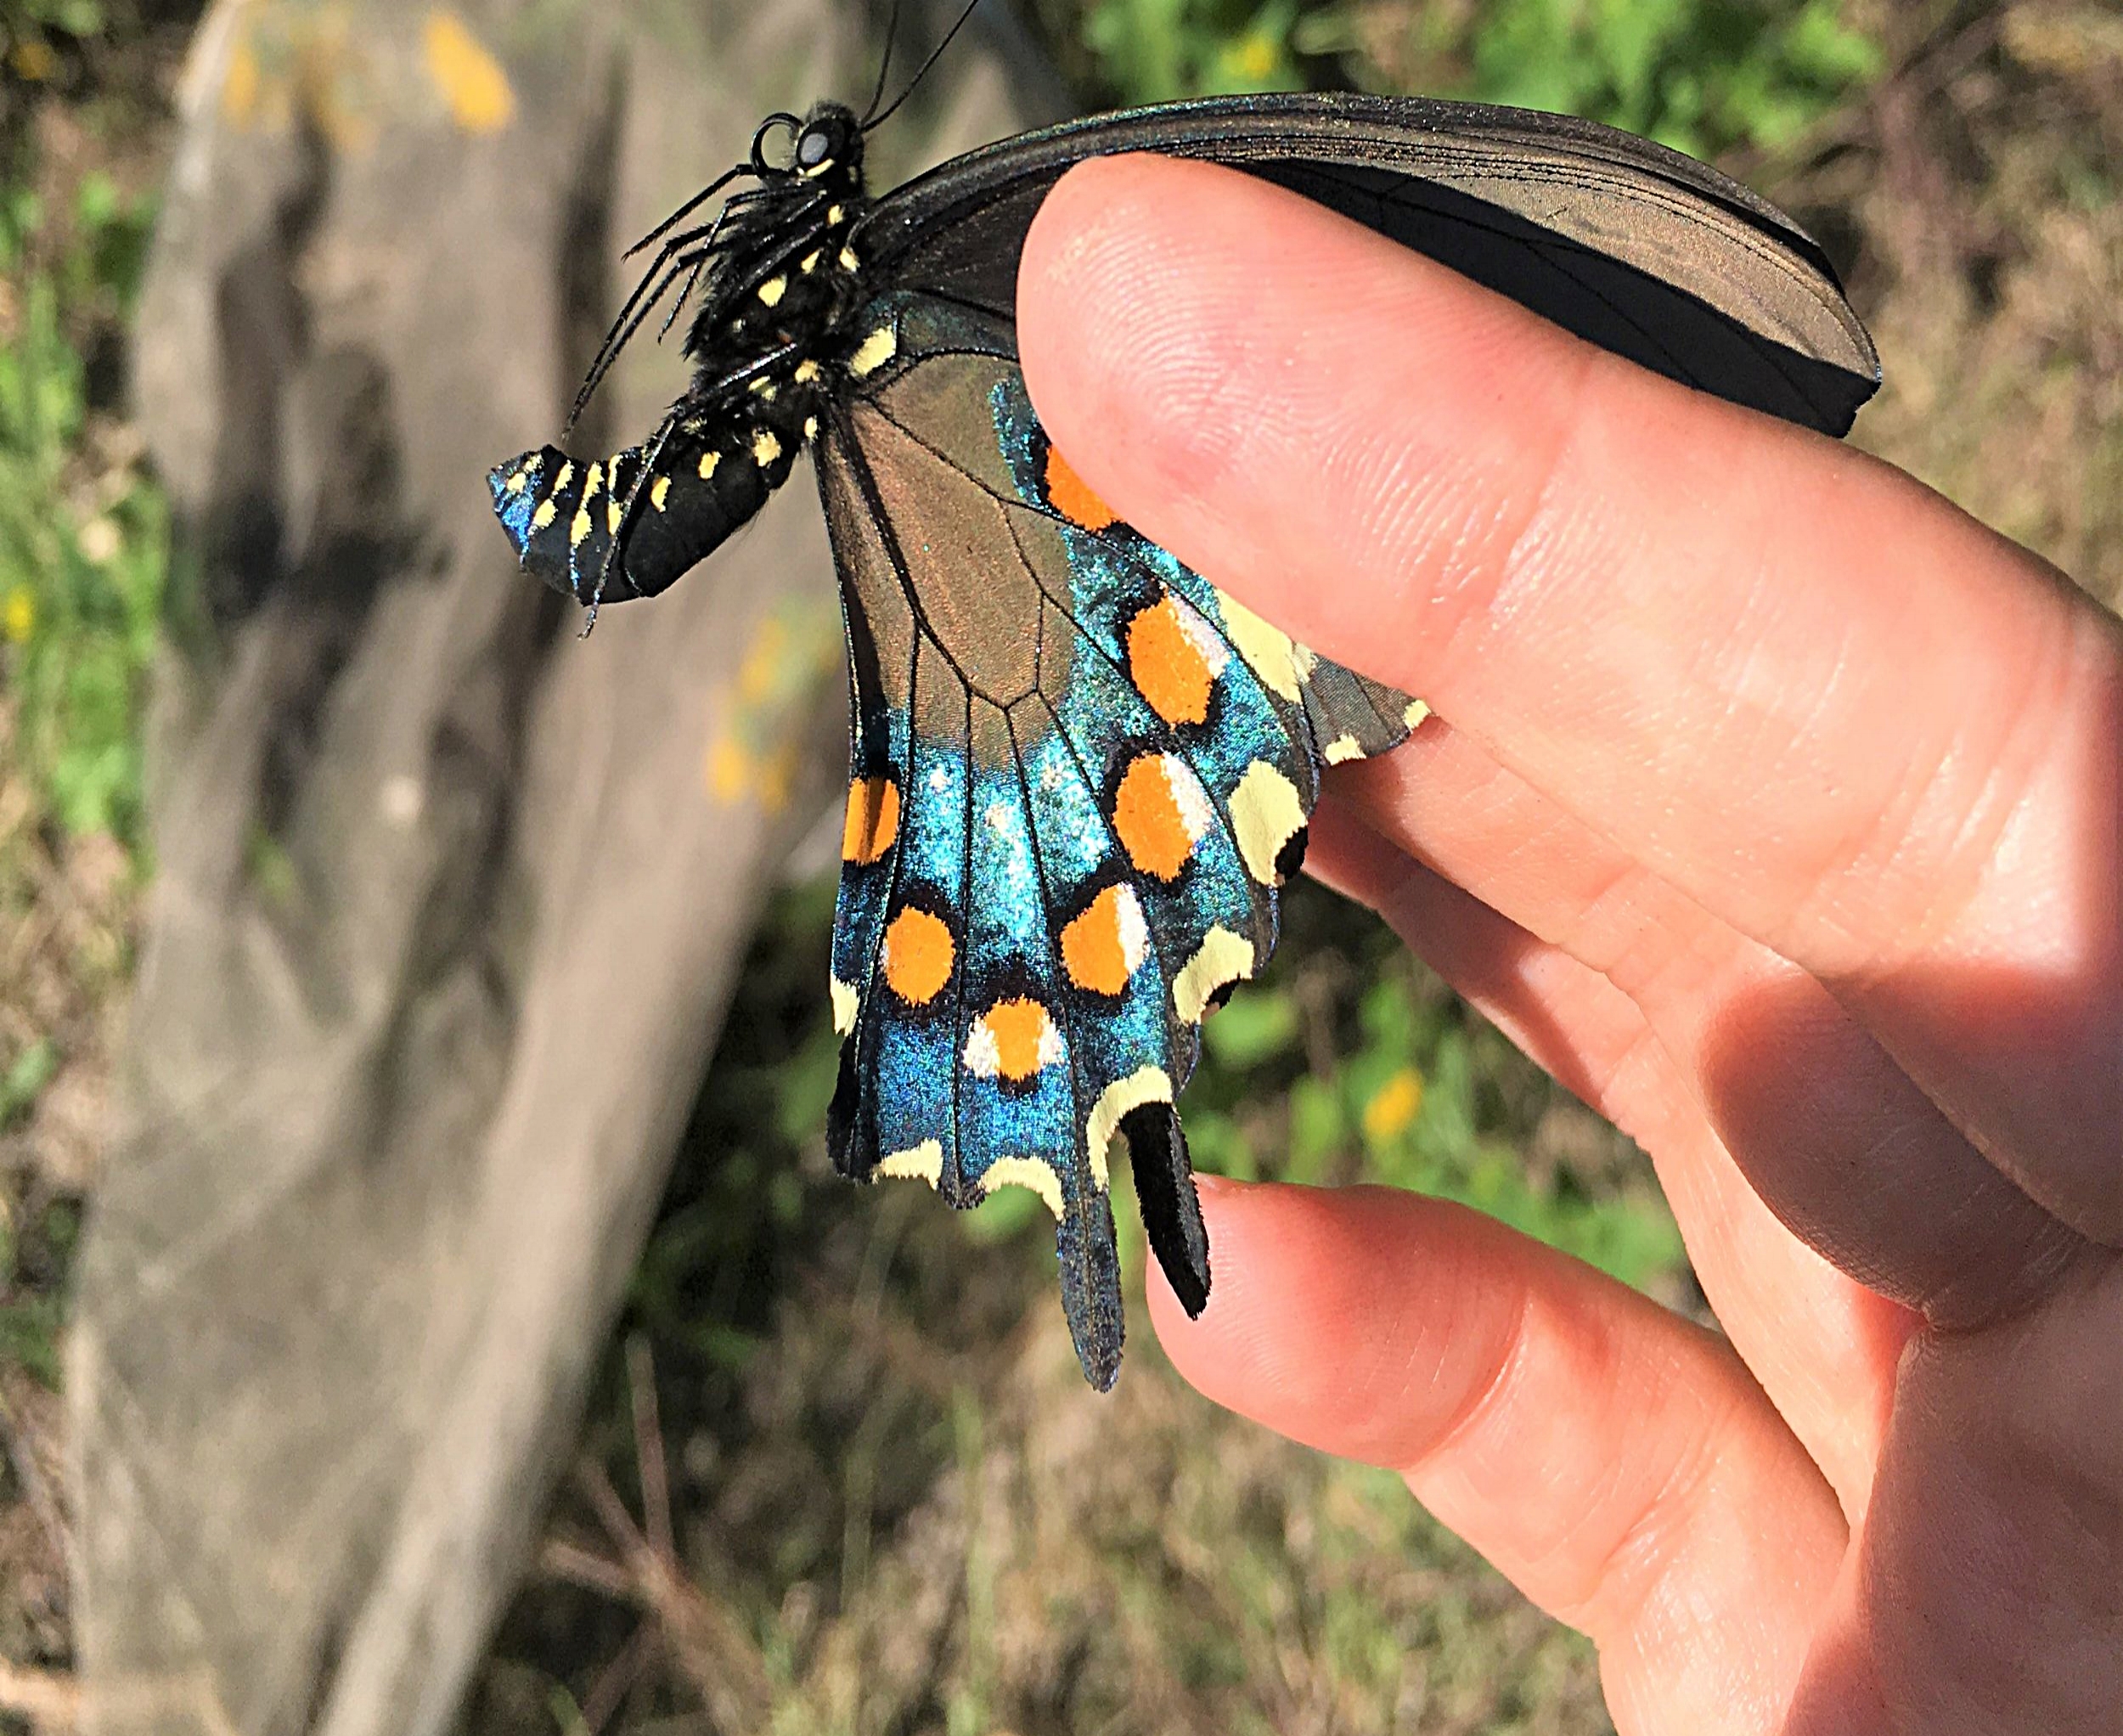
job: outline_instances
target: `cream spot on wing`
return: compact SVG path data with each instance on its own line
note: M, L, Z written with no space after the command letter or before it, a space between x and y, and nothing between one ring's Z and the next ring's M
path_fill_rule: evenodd
M665 512L672 480L667 476L659 476L651 485L650 499L653 509L659 512Z
M858 257L852 247L843 246L838 256L838 262L842 269L853 273L860 268Z
M616 495L609 499L606 515L608 533L616 536L619 530L624 516L624 508Z
M1218 604L1228 636L1248 667L1270 690L1290 703L1300 702L1301 668L1298 649L1287 635L1230 597L1219 591Z
M1063 1215L1064 1205L1060 1175L1051 1164L1042 1158L1029 1157L1004 1157L993 1161L980 1178L983 1192L1001 1186L1023 1186L1036 1193L1058 1220Z
M799 268L802 273L808 275L814 272L821 256L822 250L815 250L801 262Z
M1185 1023L1200 1023L1215 993L1225 985L1250 977L1254 967L1254 950L1250 941L1220 925L1210 928L1197 952L1180 972L1172 988L1175 1011Z
M1148 1065L1107 1086L1099 1097L1086 1121L1086 1148L1096 1186L1103 1192L1108 1186L1108 1153L1123 1119L1135 1108L1152 1102L1172 1103L1174 1096L1170 1079L1161 1068Z
M814 359L807 358L798 364L792 376L798 384L811 384L820 377L821 369Z
M1306 818L1299 792L1288 778L1266 760L1256 759L1249 765L1228 799L1237 848L1248 873L1259 883L1272 887L1281 882L1277 860L1289 842L1305 828Z
M572 480L574 473L574 466L572 460L566 460L554 478L551 492L555 496L566 491Z
M543 530L550 527L558 516L557 503L549 498L541 503L533 513L532 522L535 529Z
M571 523L570 538L572 547L579 547L590 533L593 527L587 508L578 508Z
M1363 758L1361 747L1352 735L1344 734L1326 743L1323 750L1324 761L1330 765L1354 760Z
M788 286L788 279L783 275L778 275L760 285L757 293L761 302L769 308L775 307L785 297Z
M1417 699L1411 702L1404 712L1403 720L1406 727L1412 731L1419 727L1433 713L1430 707L1423 701Z
M763 468L771 465L780 457L782 449L780 441L770 430L759 430L753 436L752 451L756 462Z
M834 1028L837 1034L845 1036L853 1029L859 1009L859 992L853 986L832 977L830 980L830 992Z
M944 1154L940 1141L931 1138L908 1150L888 1155L879 1163L877 1174L897 1179L910 1179L926 1181L933 1187L939 1184Z
M521 470L508 477L505 486L508 493L522 493L528 485L529 476L527 470Z
M702 480L711 480L719 465L720 455L718 452L711 450L702 454L698 464L698 474Z

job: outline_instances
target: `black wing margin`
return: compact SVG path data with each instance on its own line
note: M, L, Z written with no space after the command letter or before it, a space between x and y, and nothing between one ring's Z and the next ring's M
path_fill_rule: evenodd
M960 158L882 198L864 220L856 245L881 280L901 290L928 290L1009 317L1023 235L1046 190L1070 165L1090 156L1140 150L1219 161L1291 188L1506 295L1585 340L1696 389L1840 437L1880 383L1878 355L1819 245L1768 202L1703 164L1635 136L1569 116L1434 100L1323 93L1218 99L1100 116L1022 136Z

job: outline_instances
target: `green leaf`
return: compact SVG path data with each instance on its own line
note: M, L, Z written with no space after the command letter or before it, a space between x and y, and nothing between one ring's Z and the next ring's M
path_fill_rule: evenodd
M1222 1067L1241 1071L1255 1068L1297 1046L1303 1020L1295 1001L1287 991L1269 988L1259 988L1235 996L1203 1024L1203 1043L1214 1061Z

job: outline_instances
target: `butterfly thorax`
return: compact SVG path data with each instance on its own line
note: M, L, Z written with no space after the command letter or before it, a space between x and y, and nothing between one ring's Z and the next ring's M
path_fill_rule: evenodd
M778 177L732 197L717 219L719 253L707 266L703 294L686 339L686 352L696 364L695 392L712 395L734 374L763 364L786 379L802 358L819 361L861 302L859 262L852 245L853 231L866 207L861 133L851 112L834 104L814 109L798 138L794 160ZM794 345L799 352L786 364L766 360Z

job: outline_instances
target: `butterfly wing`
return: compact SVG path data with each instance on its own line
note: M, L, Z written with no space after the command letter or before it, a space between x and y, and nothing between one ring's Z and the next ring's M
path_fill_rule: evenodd
M1024 233L1049 186L1084 157L1137 149L1214 160L1280 183L1445 263L1605 348L1698 389L1839 436L1879 385L1878 355L1818 245L1769 203L1704 165L1639 138L1574 118L1481 105L1348 94L1292 94L1217 99L1092 118L1022 136L955 160L878 201L858 232L858 250L895 286L932 290L1007 317Z
M1123 1317L1108 1191L1110 1154L1127 1149L1150 1243L1184 1304L1198 1312L1208 1294L1208 1248L1174 1099L1197 1064L1200 1021L1222 995L1264 963L1276 942L1277 888L1297 866L1325 764L1393 746L1411 727L1411 701L1309 654L1111 515L1049 444L1026 395L1008 319L929 296L893 295L872 307L866 378L836 406L818 449L819 476L846 603L854 722L832 989L844 1040L829 1143L845 1173L921 1177L960 1206L1005 1183L1031 1186L1055 1213L1066 1310L1087 1378L1104 1389L1118 1372Z

